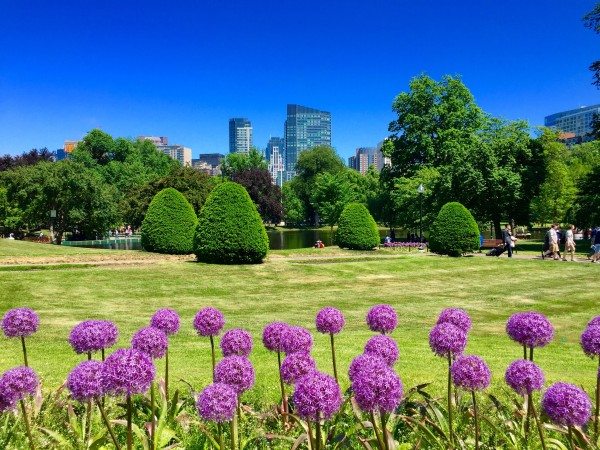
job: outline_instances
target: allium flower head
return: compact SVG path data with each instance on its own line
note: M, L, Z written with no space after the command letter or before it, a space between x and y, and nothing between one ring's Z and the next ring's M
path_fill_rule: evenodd
M536 312L523 312L513 314L507 321L506 329L507 333L511 339L520 343L528 347L542 347L546 345L553 339L554 333L553 327L545 316Z
M354 395L356 401L361 410L368 412L377 411L393 412L399 404L402 398L403 392L403 386L401 380L390 368L385 370L373 373L364 371L357 376L352 383L352 388Z
M437 356L446 357L449 355L454 355L454 356L462 354L466 346L467 340L467 334L461 329L450 323L446 322L434 326L430 332L429 337L429 344L431 349Z
M8 411L12 409L16 406L17 399L12 396L10 392L4 391L0 391L0 412L3 412Z
M397 361L399 354L398 345L397 347L396 341L388 336L382 335L377 335L370 338L366 344L364 349L364 353L379 356L384 360L388 366L392 367Z
M10 409L20 400L29 395L34 395L37 389L39 382L38 376L32 368L21 366L7 370L0 378L0 392L3 399L2 403L4 403L3 408Z
M248 331L241 329L233 329L226 332L221 339L220 346L224 357L235 355L242 356L249 356L253 346L252 336Z
M254 385L255 379L255 372L251 363L246 357L240 356L229 356L222 359L215 368L215 381L218 383L224 383L230 386L238 395L249 389Z
M237 394L229 385L222 383L215 383L206 387L199 395L196 404L197 410L201 418L206 421L225 422L232 420L235 414L237 405Z
M533 391L541 389L545 381L543 372L534 362L521 359L510 364L505 373L505 381L512 389L520 395L523 396L531 394Z
M600 325L600 316L596 316L590 320L587 325L588 327L591 326L596 325Z
M584 426L588 421L591 414L591 403L587 394L581 389L574 385L566 383L558 382L549 387L544 394L542 400L542 408L550 419L556 424L566 426Z
M149 326L141 329L136 332L133 337L131 343L131 347L148 355L153 359L162 358L166 353L168 346L168 336L162 331L160 329Z
M316 370L316 363L310 354L306 352L295 352L297 353L292 353L286 356L281 366L281 375L284 382L288 384L295 384L300 378L309 373Z
M26 337L36 332L39 325L39 317L31 308L15 308L6 312L2 320L1 325L6 337Z
M150 356L136 349L119 349L105 359L101 372L102 384L104 391L116 395L128 395L144 393L148 390L155 375L155 368L152 360Z
M99 361L84 361L75 367L69 374L67 380L67 387L71 393L72 397L78 401L83 402L103 395L104 391L102 383L102 369L103 363Z
M289 326L288 324L281 322L273 322L264 327L262 338L264 346L270 351L277 352L283 351L281 343L282 336Z
M339 410L342 400L340 388L333 377L314 370L300 379L296 384L293 399L298 415L302 418L306 420L328 419Z
M180 318L178 314L173 309L165 308L156 311L152 317L150 323L151 326L159 329L169 336L177 333L180 327Z
M586 355L592 357L600 355L600 325L589 325L584 331L581 336L580 341L582 348Z
M397 327L397 313L390 305L384 304L380 304L372 307L368 312L366 317L366 321L370 329L375 332L386 333L392 332Z
M194 327L200 336L205 336L205 337L218 335L225 323L224 315L217 309L211 307L207 307L197 312L194 321Z
M470 355L468 356L461 356L451 365L451 374L453 383L458 387L473 391L478 390L483 390L489 386L491 377L491 373L487 365L483 359L474 355Z
M447 308L442 311L438 317L437 324L448 322L454 325L466 333L468 333L471 328L472 324L470 316L464 310L457 308Z
M68 340L75 352L79 354L97 351L111 347L116 341L118 337L118 330L116 326L113 322L101 320L86 320L75 326L71 331Z
M361 373L378 373L389 369L389 367L381 357L373 354L363 354L354 358L349 367L349 378L352 383Z
M283 351L287 354L298 352L310 352L312 348L313 342L312 337L309 331L302 327L296 326L289 326L284 332L281 337L281 346Z
M338 309L331 307L325 307L319 311L316 317L316 326L317 330L321 333L332 334L336 334L340 332L345 324L345 320L343 314Z

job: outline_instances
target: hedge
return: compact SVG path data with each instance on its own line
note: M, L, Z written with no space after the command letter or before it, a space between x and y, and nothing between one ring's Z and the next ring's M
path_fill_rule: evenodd
M172 188L165 188L155 195L148 208L141 227L141 244L146 251L171 254L188 254L193 252L193 245L194 233L198 220L192 206L180 192Z
M444 205L441 209L430 230L429 248L433 252L456 257L476 250L480 247L479 229L475 220L469 211L461 204L457 202L451 202Z
M363 204L357 203L350 203L344 209L340 217L336 234L336 242L339 247L357 250L371 250L376 247L380 242L380 237L377 225L368 210Z
M194 240L194 251L197 257L198 261L210 263L235 264L249 264L262 262L268 252L269 242L265 228L256 207L244 187L234 182L226 182L214 188L207 199L200 212Z

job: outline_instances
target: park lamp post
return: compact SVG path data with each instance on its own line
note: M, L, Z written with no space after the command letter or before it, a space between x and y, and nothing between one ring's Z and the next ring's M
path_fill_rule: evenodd
M423 242L422 235L422 218L423 214L422 210L423 202L423 196L425 189L423 185L424 184L419 184L417 191L419 193L420 201L420 220L419 222L420 232L419 236L420 240L419 242L421 243Z

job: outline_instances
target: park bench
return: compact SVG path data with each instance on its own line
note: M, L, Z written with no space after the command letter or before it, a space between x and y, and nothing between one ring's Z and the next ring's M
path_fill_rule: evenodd
M489 249L497 247L503 245L503 241L500 239L483 239L482 246L481 244L480 248L484 249Z

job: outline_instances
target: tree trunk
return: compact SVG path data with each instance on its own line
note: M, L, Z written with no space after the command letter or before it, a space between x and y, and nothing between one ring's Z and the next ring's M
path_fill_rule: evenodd
M502 237L501 227L499 218L494 218L493 221L495 237L497 239L501 239Z

